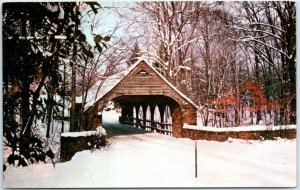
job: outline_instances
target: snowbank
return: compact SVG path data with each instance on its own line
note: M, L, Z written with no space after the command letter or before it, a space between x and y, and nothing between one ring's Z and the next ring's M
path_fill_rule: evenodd
M178 139L168 136L155 133L146 133L148 134L127 135L117 136L112 139L112 143L109 148L98 151L84 151L76 153L72 160L64 163L56 164L55 169L51 164L37 165L33 165L23 168L8 168L4 173L4 188L11 188L118 188L123 187L132 188L151 187L149 188L162 187L252 187L296 187L296 140L255 141L237 140L232 140L221 143L221 142L198 140L198 177L195 179L195 166L194 162L195 156L194 145L195 141L188 139Z

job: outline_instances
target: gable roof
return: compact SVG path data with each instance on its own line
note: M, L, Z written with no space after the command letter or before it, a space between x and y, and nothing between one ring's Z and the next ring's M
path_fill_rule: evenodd
M138 61L126 69L116 74L112 75L105 79L97 81L97 83L93 86L92 86L88 92L87 97L86 103L84 108L84 112L85 111L95 104L97 102L107 94L115 87L130 73L143 62L145 63L169 86L178 94L185 100L191 104L195 107L198 108L198 106L184 94L181 92L175 87L164 77L151 65L147 63L148 62L142 59L139 59Z

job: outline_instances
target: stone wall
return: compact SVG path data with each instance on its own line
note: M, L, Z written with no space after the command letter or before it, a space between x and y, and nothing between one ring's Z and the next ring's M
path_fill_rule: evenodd
M296 137L296 129L287 129L277 130L271 131L273 130L265 131L238 131L240 132L233 131L219 132L207 131L199 130L187 129L183 129L182 128L180 137L183 138L189 138L195 140L207 140L220 141L224 141L228 140L229 137L233 138L249 140L260 140L258 139L272 140L276 139L278 137L290 139L295 139Z
M192 107L187 107L182 111L179 106L176 108L175 108L172 114L172 132L174 137L181 137L182 132L183 128L182 128L184 123L191 125L196 125L197 121L197 112L196 108Z
M61 148L60 161L63 162L69 161L73 157L75 153L81 151L90 149L92 148L88 145L96 138L96 135L91 135L89 136L78 136L74 137L66 136L61 136Z
M195 107L189 106L190 107L185 107L183 111L182 112L182 123L185 123L191 125L196 125L197 123L197 109Z
M178 108L175 108L172 114L172 133L174 137L180 137L183 123L182 122L182 115L180 107L176 107Z

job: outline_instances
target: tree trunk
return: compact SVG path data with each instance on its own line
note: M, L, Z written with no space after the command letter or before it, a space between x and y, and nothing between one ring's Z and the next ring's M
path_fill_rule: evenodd
M25 81L23 84L21 94L22 98L21 107L21 112L22 128L23 132L24 130L26 131L25 135L29 135L30 130L28 129L26 129L26 127L30 128L32 126L30 125L29 127L28 122L30 114L30 105L29 101L30 93L29 94L30 88L29 90L30 85L29 82Z
M290 124L296 124L296 98L293 98L290 104L290 119L289 117L290 121Z
M72 79L71 89L71 103L70 120L70 131L76 131L76 127L75 120L76 122L75 116L76 108L76 64L77 46L76 41L75 39L73 46L72 71ZM75 22L75 30L74 35L76 39L76 32L78 31L78 27L79 23L77 22ZM77 14L79 10L79 9L78 5L76 5L75 15L79 15Z
M51 91L51 88L48 92L48 96L47 97L48 101L47 108L47 123L46 138L49 138L50 136L50 128L52 120L53 104L53 95Z
M23 134L25 135L29 135L31 126L33 122L33 120L37 112L36 106L37 106L39 95L41 89L44 85L44 81L46 77L46 75L44 75L41 80L36 90L33 94L33 102L31 108L32 108L31 111L29 118L24 128L23 129Z

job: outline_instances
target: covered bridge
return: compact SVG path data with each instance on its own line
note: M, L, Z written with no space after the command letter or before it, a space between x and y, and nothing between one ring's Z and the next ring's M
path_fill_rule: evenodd
M102 119L98 113L102 111L105 105L108 101L113 101L118 103L122 110L120 120L120 122L134 125L147 130L161 132L167 134L171 134L176 137L181 137L182 128L184 123L194 125L197 123L197 106L191 100L178 90L169 82L153 67L145 61L138 61L127 69L121 72L111 76L102 81L98 81L90 90L87 95L87 102L84 109L85 118L85 122L89 129L93 129L101 125ZM159 121L155 121L154 116L155 109L159 109L160 118L164 118L165 111L169 111L172 118L172 122ZM136 110L142 110L143 115L138 115L139 111Z

